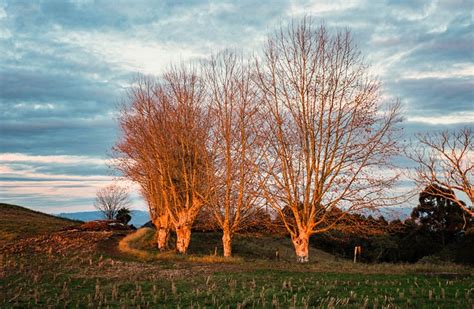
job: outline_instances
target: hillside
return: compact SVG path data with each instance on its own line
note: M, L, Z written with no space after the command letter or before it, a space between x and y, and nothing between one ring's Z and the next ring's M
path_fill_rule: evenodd
M10 241L18 239L56 231L67 226L75 225L82 222L80 221L61 218L15 205L0 203L0 246Z
M16 240L0 247L0 257L5 268L0 268L0 308L72 307L109 308L177 308L206 307L275 308L394 307L426 308L434 307L471 308L474 303L472 295L472 268L450 264L413 264L409 265L353 263L314 248L310 248L310 263L298 264L294 262L294 254L290 239L273 235L236 235L233 242L234 258L222 258L221 233L192 233L188 255L178 255L173 249L175 234L170 237L171 251L159 252L156 247L154 229L144 228L133 232L120 230L104 231L86 231L79 229L60 230L65 226L78 223L12 205L0 204L0 234L3 241ZM280 259L275 258L275 251L279 251Z
M154 230L144 228L131 233L120 231L100 231L96 232L73 230L61 231L21 240L4 247L0 252L6 266L0 277L0 284L4 293L0 293L0 308L68 307L113 308L194 308L198 307L219 308L291 308L377 307L390 308L402 307L419 308L443 307L450 308L471 308L474 303L472 295L472 268L451 264L441 265L420 264L408 265L353 263L349 260L336 259L327 253L317 250L311 250L311 262L306 264L295 264L289 239L269 236L239 235L235 240L235 257L230 259L221 257L218 233L193 233L189 255L182 256L172 251L158 252L152 243ZM278 261L274 259L274 252L278 248L282 258ZM218 245L218 256L213 255L214 247Z

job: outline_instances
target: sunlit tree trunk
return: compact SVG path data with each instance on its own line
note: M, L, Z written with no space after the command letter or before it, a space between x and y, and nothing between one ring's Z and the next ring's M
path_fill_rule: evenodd
M188 248L190 243L191 235L191 225L183 224L184 225L180 225L176 226L176 236L177 234L176 247L177 251L181 254L186 254Z
M160 227L157 231L157 241L158 249L161 251L163 251L167 249L168 245L169 228L162 228Z
M225 227L223 230L222 242L223 246L223 251L224 257L231 257L232 255L232 235L229 227Z
M295 249L296 256L298 264L299 263L305 263L309 261L309 235L303 232L298 235L299 236L292 237L292 242Z
M157 245L159 250L162 251L166 250L168 247L168 243L170 228L169 215L166 213L157 217L153 222L157 230L156 233L156 239Z

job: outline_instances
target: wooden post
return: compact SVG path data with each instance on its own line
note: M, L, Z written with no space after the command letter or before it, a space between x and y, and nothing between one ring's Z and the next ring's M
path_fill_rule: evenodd
M279 250L277 249L275 252L275 258L278 262L280 259Z
M355 246L354 249L354 263L358 262L357 261L357 257L358 255L360 259L361 251L361 246Z

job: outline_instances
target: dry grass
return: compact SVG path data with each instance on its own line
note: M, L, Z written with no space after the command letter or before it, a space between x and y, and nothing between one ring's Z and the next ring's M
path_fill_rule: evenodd
M142 228L133 233L129 234L122 239L120 241L118 245L119 250L123 253L136 257L142 260L151 260L157 256L145 250L140 249L136 248L138 242L139 242L144 238L150 234L151 229L147 228Z
M189 261L194 262L210 264L217 263L223 263L234 264L243 263L244 259L240 257L227 257L212 255L208 255L200 256L191 255L188 259Z
M242 263L243 259L240 257L226 257L215 255L190 255L184 256L176 254L174 251L157 252L150 249L154 240L154 230L150 228L141 228L123 238L119 243L118 248L122 253L133 256L143 261L158 260L179 260L183 261L185 260L190 262L211 264L216 263L225 263L229 264Z
M178 255L172 252L159 253L151 242L154 234L153 230L143 229L123 237L117 232L65 232L51 234L50 241L42 237L27 243L18 250L0 252L1 262L5 267L0 276L0 308L52 307L125 308L179 307L184 308L237 308L270 308L332 308L336 307L371 308L391 308L400 307L421 308L436 307L469 308L474 305L473 294L472 268L457 265L407 264L354 264L350 261L327 257L318 259L317 253L311 257L317 261L303 265L284 260L277 261L265 258L279 243L281 248L289 246L286 239L269 237L248 237L240 236L236 244L238 256L230 259L207 254L219 239L218 235L202 233L193 234L194 252L188 256ZM68 248L64 254L57 254L56 249ZM245 250L245 244L250 244L252 252ZM36 245L43 249L39 251L30 249Z
M81 222L57 217L14 205L0 203L0 246L18 239L29 237L52 232L68 226L79 224Z
M223 271L249 271L261 269L284 270L302 272L370 274L471 274L474 270L470 267L449 263L438 265L425 263L407 264L392 264L386 263L378 264L354 263L350 260L338 259L332 255L317 249L311 248L311 262L306 264L298 264L294 262L294 254L289 239L269 236L256 237L239 235L234 242L235 246L234 257L228 258L214 254L216 246L219 250L218 244L221 236L217 233L193 233L190 248L190 254L185 256L177 254L173 251L159 252L154 246L154 230L146 228L135 232L122 239L119 246L121 252L145 261L155 260L167 261L175 263L212 264L221 264L216 269ZM280 252L280 261L275 260L273 255L276 249ZM239 265L237 269L231 265Z

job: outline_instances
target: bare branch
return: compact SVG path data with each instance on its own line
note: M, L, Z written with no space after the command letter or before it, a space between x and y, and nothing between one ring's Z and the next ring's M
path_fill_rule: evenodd
M416 144L412 145L410 152L406 154L409 158L418 164L416 172L413 176L421 191L425 188L435 184L434 188L441 188L438 190L433 190L433 195L445 198L453 202L467 214L474 218L474 210L471 208L474 203L474 137L472 128L465 127L456 131L444 131L432 133L417 134ZM461 192L465 193L471 203L471 207L467 206L454 192Z
M120 186L116 184L113 184L106 187L98 189L94 203L95 208L99 210L103 214L106 219L110 220L114 220L119 210L124 209L129 209L131 203L128 192L125 188Z
M368 76L366 67L347 30L331 35L324 26L314 27L309 17L297 22L293 22L286 28L282 28L270 37L265 47L263 59L257 61L257 81L261 91L269 145L262 171L269 176L265 188L265 196L270 204L280 215L292 238L299 261L306 261L308 256L307 246L309 235L333 228L351 213L374 209L389 204L385 194L398 178L398 173L384 173L391 165L390 159L400 151L396 141L396 125L400 120L398 103L391 105L384 110L381 101L378 82Z

